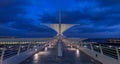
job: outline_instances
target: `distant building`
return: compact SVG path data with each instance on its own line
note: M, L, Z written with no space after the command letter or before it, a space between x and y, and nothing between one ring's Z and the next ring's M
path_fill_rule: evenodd
M9 38L0 38L0 44L17 44L21 43L25 44L29 43L42 42L46 42L52 40L54 38L11 38L13 39Z
M112 38L107 40L109 41L107 42L112 43L120 43L120 38Z

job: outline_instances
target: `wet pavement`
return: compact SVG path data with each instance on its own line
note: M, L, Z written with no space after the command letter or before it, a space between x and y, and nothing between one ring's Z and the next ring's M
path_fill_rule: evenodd
M100 63L94 60L79 50L74 48L70 48L69 46L64 46L63 49L63 56L62 57L58 57L57 54L57 46L53 46L53 47L44 48L46 49L43 51L41 51L37 53L31 57L27 59L23 62L20 64L100 64Z

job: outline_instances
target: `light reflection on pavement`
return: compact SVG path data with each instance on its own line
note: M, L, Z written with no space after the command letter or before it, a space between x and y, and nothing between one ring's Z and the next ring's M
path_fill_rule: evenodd
M88 56L80 51L81 50L74 48L69 47L71 46L64 46L63 51L63 57L59 58L58 56L57 58L57 46L53 46L55 47L48 47L46 52L46 49L43 51L38 52L38 53L33 56L29 58L20 64L101 64L95 61L96 60L92 61L94 60L92 59Z

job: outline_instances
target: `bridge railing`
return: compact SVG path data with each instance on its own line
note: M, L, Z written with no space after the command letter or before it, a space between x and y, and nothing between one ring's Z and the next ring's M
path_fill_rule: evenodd
M13 56L18 55L21 53L26 51L32 49L36 48L40 46L44 46L47 42L26 42L28 43L22 42L0 42L0 64L2 64L3 60L4 60Z
M91 46L92 46L93 50L99 53L106 55L115 59L119 59L118 56L119 53L120 56L120 47L116 46L109 45L103 44L93 44L90 46L90 44L85 44L82 46L91 50ZM118 54L117 54L117 50L118 50ZM101 45L101 46L100 47L100 45Z
M75 41L69 41L71 45L72 45L77 47L78 46L89 49L90 50L92 51L90 52L94 51L98 53L99 53L104 56L104 55L114 59L118 61L119 64L120 62L120 46L109 45L107 44L102 44L94 42L89 42ZM96 54L95 56L97 56ZM108 61L109 61L109 60L108 59Z

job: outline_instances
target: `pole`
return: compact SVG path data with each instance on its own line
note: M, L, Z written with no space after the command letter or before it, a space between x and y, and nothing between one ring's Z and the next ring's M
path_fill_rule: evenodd
M103 56L103 52L101 44L99 44L100 50L100 52Z
M118 60L118 64L120 64L120 58L119 51L117 47L115 47L117 55Z
M4 56L5 52L5 48L3 48L0 61L1 64L3 63Z
M59 10L59 39L61 39L61 12Z
M91 51L93 51L93 47L91 42L90 44L91 48Z
M30 46L30 44L28 44L27 50L29 50Z
M17 54L19 55L21 50L21 46L20 44Z

